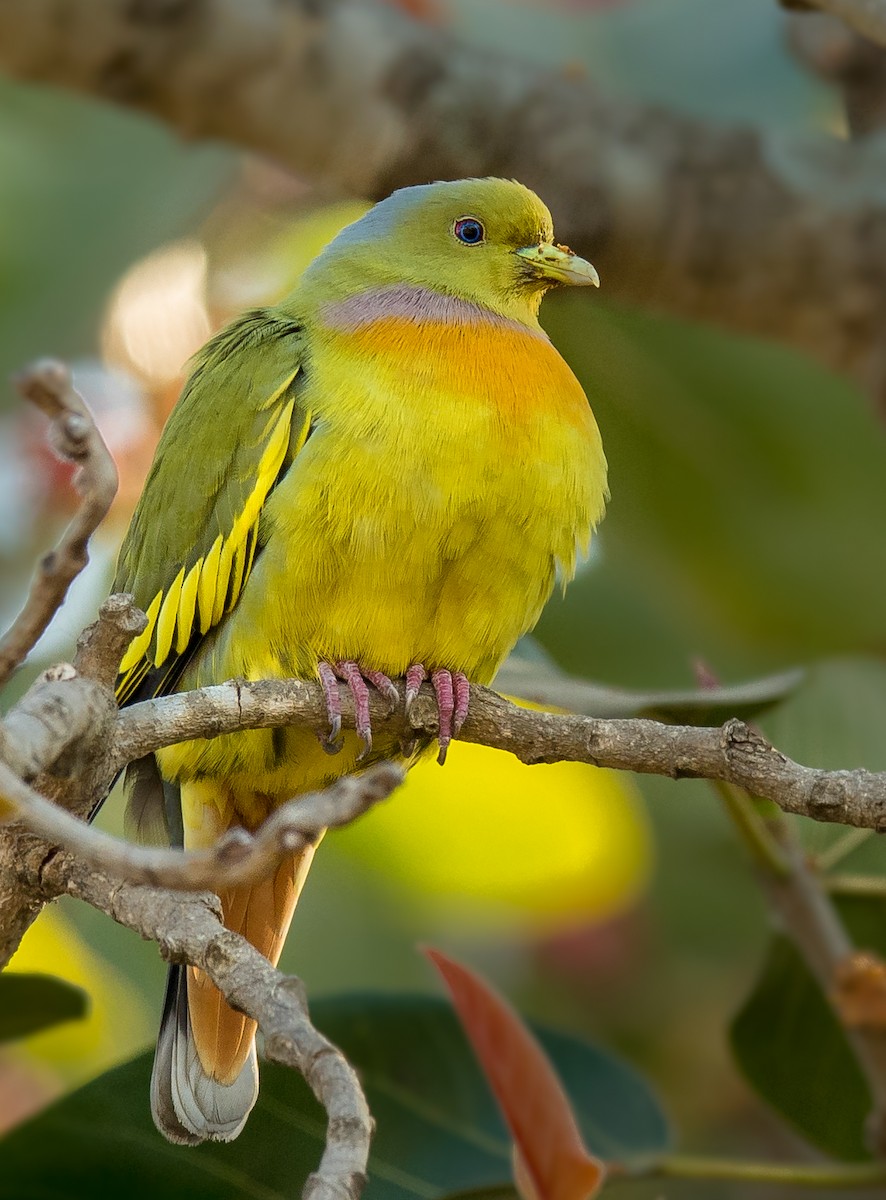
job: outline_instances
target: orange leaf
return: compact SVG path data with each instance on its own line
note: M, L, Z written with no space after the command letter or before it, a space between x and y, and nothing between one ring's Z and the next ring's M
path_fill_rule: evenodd
M452 1001L514 1140L515 1183L523 1200L584 1200L597 1194L605 1176L605 1166L585 1148L570 1104L554 1068L532 1034L512 1007L474 972L436 950L427 947L423 951L438 969L451 995Z

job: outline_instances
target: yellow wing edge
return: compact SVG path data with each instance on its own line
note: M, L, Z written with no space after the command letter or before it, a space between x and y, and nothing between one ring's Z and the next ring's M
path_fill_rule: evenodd
M290 443L294 398L287 402L280 413L270 421L267 441L257 468L254 487L228 533L219 533L208 552L189 565L183 565L168 588L157 592L145 609L148 622L146 628L130 645L121 663L117 689L118 703L125 703L151 669L161 667L173 651L177 657L185 652L195 632L205 635L236 604L251 570L256 546L259 520L263 505L280 472ZM302 448L310 431L311 415L307 413L293 445L294 454ZM296 371L270 399L265 408L288 389L296 376Z

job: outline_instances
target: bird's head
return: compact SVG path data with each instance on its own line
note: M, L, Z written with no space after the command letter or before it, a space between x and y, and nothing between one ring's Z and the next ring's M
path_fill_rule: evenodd
M370 288L401 284L417 285L469 301L506 316L533 324L544 292L557 285L600 285L595 268L567 248L554 244L550 211L532 191L515 181L489 178L442 182L400 189L374 207L341 232L310 268L303 283L325 297L353 295Z

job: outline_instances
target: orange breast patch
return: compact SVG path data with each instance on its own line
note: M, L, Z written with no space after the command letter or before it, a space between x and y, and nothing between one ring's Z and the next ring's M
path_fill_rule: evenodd
M372 361L374 370L390 368L402 389L404 371L413 378L417 388L468 397L475 402L485 401L495 406L505 420L523 421L531 414L544 415L580 426L586 425L590 417L586 396L571 370L547 338L509 323L476 322L452 324L437 322L420 323L399 317L385 317L346 332L347 352Z

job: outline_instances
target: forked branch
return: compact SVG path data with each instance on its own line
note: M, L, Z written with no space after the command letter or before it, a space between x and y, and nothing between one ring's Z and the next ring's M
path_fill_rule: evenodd
M89 539L107 513L116 494L118 478L116 468L87 406L73 385L69 371L60 361L44 360L27 369L15 381L23 396L44 412L51 422L49 442L59 456L78 465L75 485L83 500L57 547L41 559L26 604L9 630L0 639L0 686L24 660L43 633L66 596L69 586L87 563Z
M247 940L223 927L215 898L202 895L185 896L166 890L127 885L102 872L93 871L75 856L57 855L42 872L46 894L67 894L81 899L147 939L157 942L166 959L195 965L204 970L232 1006L255 1019L264 1037L265 1058L300 1071L327 1113L327 1135L323 1156L316 1172L308 1178L303 1191L303 1200L357 1200L364 1184L373 1123L356 1074L343 1055L311 1023L302 981L277 971Z

